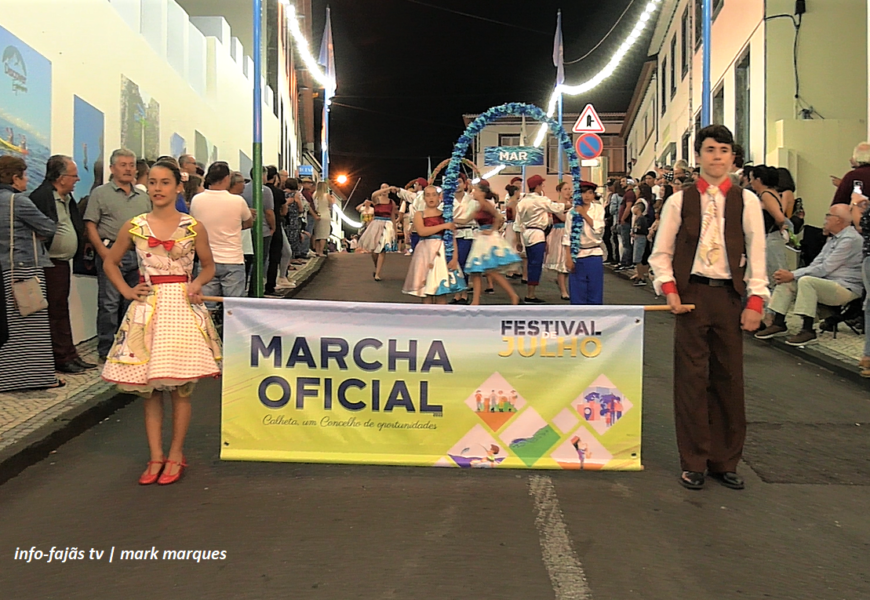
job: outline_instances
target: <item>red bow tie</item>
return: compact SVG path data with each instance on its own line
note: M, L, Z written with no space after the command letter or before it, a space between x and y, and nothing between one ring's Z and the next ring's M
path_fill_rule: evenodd
M162 245L166 251L171 251L174 246L175 242L174 240L170 240L162 241L153 236L148 238L148 243L149 247L154 248Z

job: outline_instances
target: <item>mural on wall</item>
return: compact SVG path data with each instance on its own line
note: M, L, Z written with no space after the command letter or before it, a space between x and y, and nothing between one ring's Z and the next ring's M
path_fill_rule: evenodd
M122 75L121 82L121 146L129 149L136 153L139 158L143 157L148 160L156 160L160 155L159 119L160 115L159 103L136 84Z
M104 149L104 113L77 96L74 96L74 112L73 159L78 166L78 172L80 179L76 184L73 195L79 201L82 214L92 189L104 183L105 154ZM84 275L96 276L95 253L90 243L86 243L84 253L73 260L73 274Z
M178 158L182 154L187 153L187 149L186 140L181 136L177 133L173 133L170 139L170 153L173 157Z
M77 163L80 180L76 184L74 191L74 197L81 200L88 196L92 189L104 183L104 113L79 97L74 95L74 123L73 160Z
M35 189L44 179L46 162L50 155L51 113L51 62L24 43L4 28L0 27L0 48L2 64L0 75L0 155L10 155L23 158L28 166L28 191Z
M209 161L209 145L206 137L198 131L195 131L195 144L194 155L198 163L207 164Z

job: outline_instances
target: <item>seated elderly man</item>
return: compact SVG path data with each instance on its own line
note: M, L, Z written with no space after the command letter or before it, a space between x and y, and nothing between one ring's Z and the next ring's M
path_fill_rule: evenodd
M863 292L862 267L862 236L853 228L850 210L847 205L837 204L830 207L825 219L823 232L830 237L820 253L810 265L793 272L781 269L774 273L776 286L768 308L775 314L773 324L754 335L758 339L767 339L787 333L785 316L792 302L795 301L795 313L803 318L803 325L800 332L787 338L786 343L793 346L800 346L816 341L817 337L813 326L819 304L842 306L860 297Z

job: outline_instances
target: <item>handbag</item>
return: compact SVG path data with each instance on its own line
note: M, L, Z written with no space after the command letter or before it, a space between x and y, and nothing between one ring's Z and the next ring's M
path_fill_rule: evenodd
M10 199L10 276L14 301L22 317L26 317L48 307L48 303L41 289L40 281L36 276L20 281L15 281L14 270L14 193ZM33 231L34 261L38 257L36 236Z

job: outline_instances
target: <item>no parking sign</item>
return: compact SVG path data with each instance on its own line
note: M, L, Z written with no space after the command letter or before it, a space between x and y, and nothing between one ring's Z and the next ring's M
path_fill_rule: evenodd
M579 137L575 143L575 148L579 156L585 160L591 160L599 157L603 150L603 141L596 133L585 133Z

